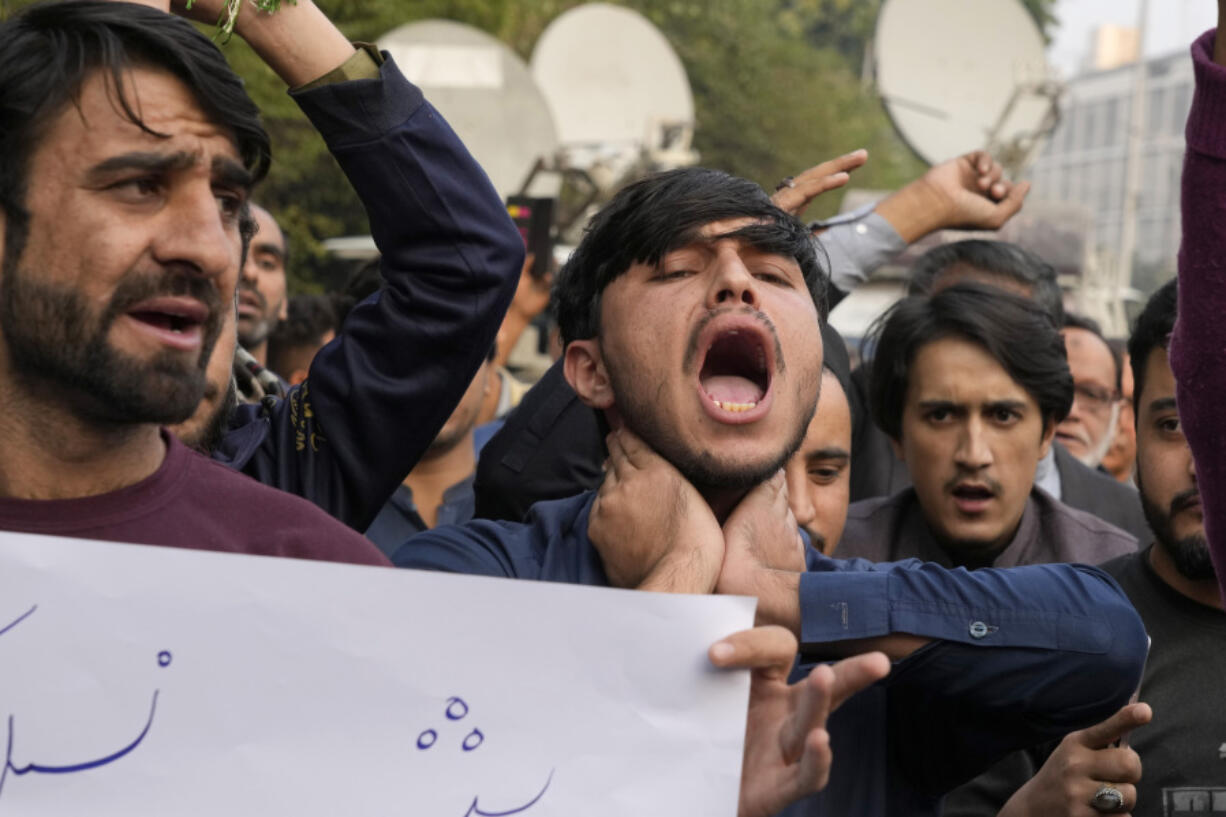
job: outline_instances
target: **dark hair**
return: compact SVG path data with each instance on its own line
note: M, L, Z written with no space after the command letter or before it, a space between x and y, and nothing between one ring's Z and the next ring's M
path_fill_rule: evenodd
M1037 403L1046 426L1064 420L1072 406L1074 390L1063 341L1046 311L1029 299L970 281L946 288L931 296L911 296L895 304L875 325L870 332L876 352L870 371L869 400L873 417L886 434L897 441L901 439L902 418L909 382L909 370L919 349L928 343L950 337L965 339L984 348Z
M1062 329L1078 329L1089 332L1097 337L1107 348L1113 361L1115 390L1118 395L1122 390L1122 360L1116 348L1105 336L1098 321L1086 316L1066 311L1062 325Z
M657 174L624 187L591 219L580 244L556 276L552 299L563 343L598 335L601 297L606 286L636 263L655 264L669 252L692 241L702 227L716 221L738 218L754 218L762 222L737 231L736 235L761 250L796 259L821 317L826 315L827 276L818 262L811 233L799 220L775 206L758 184L719 171L700 168L685 168Z
M140 5L87 0L32 5L0 25L0 161L0 207L6 215L6 259L15 259L25 247L29 217L25 205L29 160L50 122L70 103L76 104L84 81L98 70L109 76L121 110L129 120L150 134L159 135L144 123L126 95L124 71L136 65L164 69L188 85L205 114L232 133L244 165L256 182L266 174L270 160L270 141L259 120L259 112L217 47L185 20ZM248 212L242 216L244 245L253 227Z
M959 264L987 273L1005 277L1032 289L1032 299L1047 311L1056 326L1062 325L1064 316L1063 299L1055 269L1035 254L1009 242L979 239L970 239L937 246L923 254L911 267L908 295L931 294L936 278Z
M299 294L290 297L287 304L287 318L279 322L269 336L267 353L268 367L279 374L288 375L290 371L290 356L304 346L319 346L321 338L329 331L337 328L336 317L331 298L325 295L311 294Z
M1145 382L1145 373L1148 361L1154 349L1161 348L1166 349L1176 321L1177 311L1177 280L1173 278L1157 290L1150 298L1136 320L1128 344L1128 350L1134 382L1133 396L1135 415L1139 418L1139 403Z

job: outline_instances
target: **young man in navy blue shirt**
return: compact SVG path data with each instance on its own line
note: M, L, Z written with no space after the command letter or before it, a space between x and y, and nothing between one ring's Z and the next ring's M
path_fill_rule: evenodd
M745 594L758 597L758 622L784 625L798 635L803 660L828 659L879 648L899 662L888 681L852 699L831 718L830 733L841 759L827 791L794 807L800 813L918 814L934 812L941 794L1008 751L1104 718L1128 698L1140 674L1145 639L1137 617L1111 580L1094 568L1054 565L968 573L915 562L883 565L829 559L804 546L788 507L781 467L800 443L818 400L822 361L820 333L826 282L804 225L774 206L758 186L715 171L688 169L658 175L624 189L596 218L559 277L555 291L568 380L585 403L604 412L612 428L609 467L599 491L536 505L524 525L483 522L437 529L408 541L393 558L401 566L674 592Z

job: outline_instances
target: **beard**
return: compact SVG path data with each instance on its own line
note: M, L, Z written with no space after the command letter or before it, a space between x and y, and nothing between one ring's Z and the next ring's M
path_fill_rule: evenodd
M1206 536L1202 532L1179 538L1175 537L1172 520L1175 514L1192 498L1198 496L1198 491L1194 488L1180 493L1173 497L1169 507L1164 509L1148 499L1138 479L1143 510L1147 521L1159 545L1167 552L1178 572L1187 579L1195 581L1216 580L1216 571L1212 562Z
M0 324L15 377L32 390L49 390L83 419L121 425L147 423L169 425L189 418L204 394L206 365L220 330L220 298L215 287L205 279L188 273L128 274L119 283L102 313L92 312L88 300L73 288L47 284L20 270L17 259L6 259L0 286ZM161 349L149 360L136 359L112 347L107 339L111 327L130 307L146 299L166 295L189 295L209 307L200 356L194 364L185 364L181 355Z

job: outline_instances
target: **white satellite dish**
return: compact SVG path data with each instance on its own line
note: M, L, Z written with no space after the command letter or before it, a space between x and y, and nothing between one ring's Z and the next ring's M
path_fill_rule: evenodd
M429 20L400 26L378 39L379 48L388 51L407 78L422 88L427 99L442 113L504 197L517 192L539 158L553 155L559 143L551 111L525 63L503 43L476 28L451 21Z
M891 119L907 143L931 165L976 149L987 148L1000 152L1012 150L1020 154L1011 164L1015 171L1028 160L1039 137L1055 125L1059 85L1050 81L1041 34L1027 11L1016 0L887 0L879 14L874 44L877 86Z
M629 9L604 3L590 3L569 10L552 21L539 38L531 59L532 72L553 111L561 142L568 146L625 145L650 149L671 147L658 136L662 128L685 129L683 150L688 150L694 119L693 99L685 69L665 37L645 17Z

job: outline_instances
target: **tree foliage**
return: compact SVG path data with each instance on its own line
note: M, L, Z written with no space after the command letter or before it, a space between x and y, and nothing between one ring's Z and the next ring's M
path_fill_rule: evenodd
M830 157L864 146L870 153L869 165L856 173L856 186L891 188L919 175L924 166L897 137L863 72L864 57L882 0L619 0L656 24L675 48L687 70L694 93L697 123L695 142L703 164L749 178L770 189L781 178ZM367 231L365 213L317 134L286 93L283 85L238 37L221 47L262 111L274 145L273 167L256 198L276 215L294 246L291 286L298 290L315 289L331 274L320 242L323 238ZM373 0L316 0L351 40L374 41L394 27L420 19L447 18L472 25L498 37L527 60L539 35L553 18L583 0ZM1046 35L1053 25L1054 0L1023 0ZM833 213L838 196L821 198L809 216ZM9 9L28 4L22 0L7 0Z

